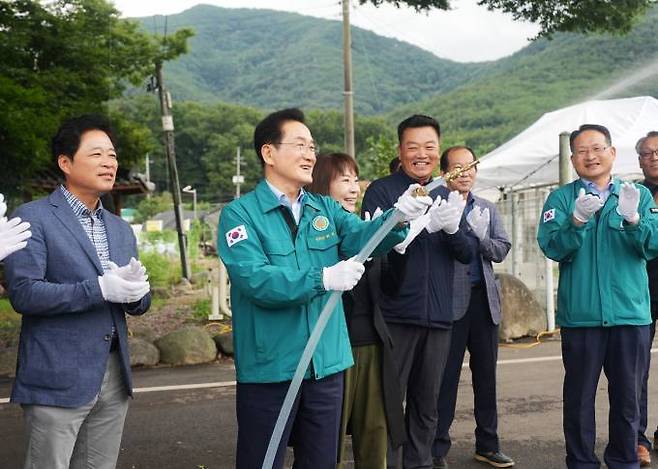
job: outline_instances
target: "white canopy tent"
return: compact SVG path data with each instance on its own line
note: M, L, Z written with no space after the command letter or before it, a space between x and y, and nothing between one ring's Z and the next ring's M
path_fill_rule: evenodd
M557 183L559 174L559 134L565 131L570 132L587 123L604 125L611 131L612 144L618 150L613 172L618 175L636 174L640 172L635 147L637 140L651 130L658 130L658 100L652 97L635 97L632 98L590 101L547 113L520 134L493 151L483 156L478 170L476 192L494 188L508 188L513 190L529 187Z

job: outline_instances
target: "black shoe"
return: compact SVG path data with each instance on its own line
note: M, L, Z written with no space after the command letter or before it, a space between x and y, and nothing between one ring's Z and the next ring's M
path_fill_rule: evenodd
M476 451L474 457L478 461L486 463L494 467L503 468L512 467L515 463L511 458L499 451L484 452Z
M448 469L448 465L444 457L433 457L432 460L433 465L432 466L433 469Z

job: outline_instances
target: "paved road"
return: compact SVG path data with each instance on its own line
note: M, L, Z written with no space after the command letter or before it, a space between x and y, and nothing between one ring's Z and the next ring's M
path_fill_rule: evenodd
M132 403L126 424L118 467L122 469L162 469L229 468L234 466L234 449L236 432L234 402L235 388L229 384L222 387L139 392ZM503 450L516 459L518 468L562 468L564 451L561 426L561 388L563 375L559 341L551 341L532 349L513 349L504 347L500 349L498 375L500 432ZM234 378L232 365L226 363L184 368L161 368L135 371L135 385L139 389L187 384L214 383L230 383ZM470 374L466 369L462 376L456 418L452 433L454 445L447 459L453 469L488 468L472 459L473 443L472 397ZM19 468L23 450L23 426L20 407L0 403L0 469ZM598 453L602 455L607 433L607 382L602 377L597 398L597 425L600 438ZM650 384L650 427L658 424L658 369L655 364ZM8 396L11 381L0 379L0 399Z

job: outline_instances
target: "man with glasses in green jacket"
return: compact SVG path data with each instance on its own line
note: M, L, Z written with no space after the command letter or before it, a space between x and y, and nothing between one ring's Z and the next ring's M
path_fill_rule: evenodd
M344 209L332 198L304 192L303 187L310 183L318 149L304 120L304 114L297 109L285 109L271 114L258 124L254 133L254 147L264 169L264 177L253 191L226 206L220 217L218 236L219 253L228 271L231 282L232 315L237 379L236 404L238 431L236 468L251 469L261 467L270 438L287 390L308 339L331 292L351 290L364 272L364 266L352 259L393 211L388 211L374 221L365 222ZM343 393L343 370L353 365L353 359L342 305L340 301L328 321L290 414L274 463L275 468L283 468L286 442L294 448L295 468L335 468ZM419 185L411 185L395 204L408 221L423 215L432 203L431 197L411 195ZM374 254L380 256L405 239L408 230L399 224L379 245Z
M649 190L642 186L621 181L610 176L616 154L608 129L602 126L586 124L570 135L571 160L579 179L552 192L547 199L539 222L538 243L545 255L558 262L560 268L557 322L561 326L562 354L565 373L563 392L563 423L566 445L566 464L569 469L600 468L600 462L595 454L595 397L602 368L607 376L610 406L609 417L609 440L604 453L605 464L612 469L638 467L637 434L640 416L638 400L648 356L650 314L646 262L658 255L658 213Z

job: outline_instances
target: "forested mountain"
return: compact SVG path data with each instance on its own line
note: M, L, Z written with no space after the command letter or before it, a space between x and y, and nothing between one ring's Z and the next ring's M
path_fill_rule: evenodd
M391 125L412 112L423 112L439 117L448 143L467 143L482 153L492 149L518 132L545 112L592 97L617 81L628 78L648 65L658 69L658 11L658 6L648 12L628 35L558 33L551 40L540 39L513 55L496 61L478 64L464 64L441 59L417 47L353 27L353 47L355 110L361 114L384 114ZM342 37L340 22L269 10L230 9L200 5L166 19L169 33L182 27L192 27L196 32L188 54L166 66L166 79L177 100L221 101L267 109L296 105L306 109L342 109ZM658 95L658 80L655 76L638 85L616 92L614 96L645 94ZM163 17L139 18L146 29L163 32L165 24Z
M165 66L166 80L177 100L222 101L270 109L296 105L306 108L325 109L342 107L343 96L342 23L279 11L246 9L229 9L205 5L199 5L181 13L166 17L166 28L169 33L183 27L192 27L197 34L190 40L190 53ZM352 31L353 79L356 94L355 109L358 113L373 114L386 112L401 104L414 102L427 96L448 91L467 82L487 67L482 64L464 64L442 59L417 47L354 27ZM138 19L148 31L162 34L165 29L165 17L157 16Z

